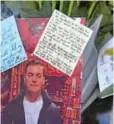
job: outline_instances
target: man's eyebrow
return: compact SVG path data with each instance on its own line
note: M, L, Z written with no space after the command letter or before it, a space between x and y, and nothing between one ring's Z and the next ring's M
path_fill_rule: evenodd
M28 72L28 74L34 74L32 72Z

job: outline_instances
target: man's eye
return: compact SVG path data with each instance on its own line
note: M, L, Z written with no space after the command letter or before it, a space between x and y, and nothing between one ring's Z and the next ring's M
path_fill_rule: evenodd
M39 78L41 78L41 75L35 75Z
M31 77L32 75L33 74L29 74L27 75Z

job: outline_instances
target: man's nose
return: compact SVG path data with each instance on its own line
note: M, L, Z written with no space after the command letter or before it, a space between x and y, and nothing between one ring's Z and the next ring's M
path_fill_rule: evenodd
M34 75L32 79L33 83L36 83L37 77L36 79L36 75L35 77Z

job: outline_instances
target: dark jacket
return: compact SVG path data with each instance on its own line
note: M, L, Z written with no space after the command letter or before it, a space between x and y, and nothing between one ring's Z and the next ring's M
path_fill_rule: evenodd
M21 95L15 99L8 104L4 110L2 116L1 121L2 123L0 124L26 124L25 121L25 116L24 112L23 101L24 95ZM44 92L42 93L43 99L43 106L40 112L39 118L37 124L62 124L60 116L58 109L54 103L52 103L48 96L46 92Z

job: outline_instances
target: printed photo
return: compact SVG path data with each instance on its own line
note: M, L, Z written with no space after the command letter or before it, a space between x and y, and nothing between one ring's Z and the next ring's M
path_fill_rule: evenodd
M2 124L37 124L35 123L42 124L79 124L80 122L80 108L81 86L82 64L82 58L79 60L74 72L73 72L72 76L69 76L60 71L52 66L46 62L37 57L32 54L39 39L48 21L48 19L44 19L38 18L40 19L17 19L17 24L19 31L20 36L22 40L26 53L28 57L28 60L6 71L1 73L1 116Z

